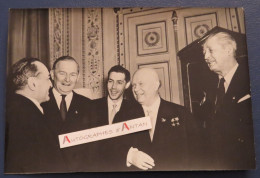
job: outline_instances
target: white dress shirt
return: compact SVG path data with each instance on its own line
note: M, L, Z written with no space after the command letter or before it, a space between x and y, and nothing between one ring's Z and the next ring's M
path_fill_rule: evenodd
M58 107L60 110L60 106L62 98L61 94L54 88L52 89L54 97L56 101ZM65 99L67 110L68 112L73 96L73 92L71 91L70 93L66 95Z
M224 77L225 81L224 84L225 90L225 94L227 92L228 88L233 77L239 65L238 62ZM219 80L220 79L223 77L219 76Z
M149 107L147 106L142 105L145 115L145 116L149 116L151 120L152 126L153 127L149 130L151 141L153 140L153 136L155 131L156 124L158 112L161 100L159 96L158 96L153 104L150 106Z
M149 131L151 142L153 141L153 138L155 130L157 118L159 108L161 100L159 96L158 96L153 104L150 106L149 107L147 106L142 105L145 115L145 116L149 116L151 120L152 127ZM127 167L130 167L132 164L130 160L131 160L133 156L133 152L140 151L137 148L131 147L128 152L127 155L126 163Z
M116 102L113 101L113 99L112 101L108 95L107 99L108 103L108 117L109 125L113 123L113 119L115 118L111 118L111 114L113 109L113 105L115 105L116 114L118 111L119 111L123 100L123 98L120 99Z

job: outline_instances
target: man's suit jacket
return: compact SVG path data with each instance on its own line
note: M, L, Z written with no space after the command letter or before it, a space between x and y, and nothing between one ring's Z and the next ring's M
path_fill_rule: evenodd
M142 107L135 101L124 99L123 100L121 106L119 110L116 114L114 118L113 123L121 122L124 121L132 119L134 119L140 116L140 111L142 114ZM108 104L107 97L104 97L93 101L93 105L92 120L93 127L101 126L110 124L109 123L108 120ZM101 111L102 109L102 113L97 111Z
M205 135L208 136L207 145L206 149L208 154L208 163L209 169L251 169L255 167L254 139L253 132L253 127L251 103L251 94L250 89L248 65L245 65L241 63L237 69L231 81L228 89L224 97L223 104L215 115L214 111L217 87L218 82L216 79L214 90L206 91L206 101L201 105L202 112L201 116L204 117L206 129Z
M200 162L197 160L198 154L198 147L201 145L198 141L197 128L192 116L184 107L161 99L161 102L159 107L155 129L152 143L151 141L149 131L144 131L133 134L132 141L133 142L132 146L145 153L149 155L153 158L155 162L155 166L152 171L166 170L165 171L175 170L196 169L198 165L194 163ZM129 170L136 170L133 165Z
M126 169L126 162L127 148L129 148L128 141L128 136L118 136L120 137L111 138L104 140L93 142L93 145L95 145L95 154L93 154L93 164L96 164L91 171L121 171ZM143 112L141 105L134 101L123 99L120 109L115 116L113 122L114 123L122 122L127 120L134 119L141 117ZM92 127L96 127L101 126L108 125L108 106L107 97L103 97L105 98L98 99L94 101L94 104L92 116ZM123 164L119 161L124 157L124 162Z
M51 133L51 131L46 122L46 120L43 115L37 107L32 101L25 97L21 95L16 94L12 97L7 100L6 125L6 141L5 145L6 149L5 154L5 173L24 173L57 172L62 172L66 167L62 156L57 146L56 141Z
M56 139L57 144L59 144L58 139L58 135L73 132L90 128L89 122L90 122L91 103L91 100L85 97L78 94L73 91L73 97L69 108L67 114L65 122L62 120L58 106L51 88L50 93L50 100L42 104L43 110L44 108L44 113L49 124ZM64 172L74 172L79 171L80 167L84 164L88 164L89 159L83 160L81 153L86 152L87 154L91 154L91 148L85 145L78 145L71 147L61 149L63 155L66 160L69 169Z

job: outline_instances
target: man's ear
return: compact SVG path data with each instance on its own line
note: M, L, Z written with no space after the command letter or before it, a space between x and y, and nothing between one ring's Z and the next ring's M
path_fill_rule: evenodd
M54 70L51 70L50 73L51 79L54 80Z
M156 81L154 87L155 85L155 90L158 90L159 92L160 86L161 86L160 81Z
M227 45L226 48L226 50L229 56L232 56L233 54L233 49L231 45Z
M36 82L35 77L29 77L27 81L28 88L33 91L36 89L36 84L37 86Z
M77 77L77 80L76 80L78 83L80 76L80 72Z
M130 85L130 81L126 84L125 89L128 89Z

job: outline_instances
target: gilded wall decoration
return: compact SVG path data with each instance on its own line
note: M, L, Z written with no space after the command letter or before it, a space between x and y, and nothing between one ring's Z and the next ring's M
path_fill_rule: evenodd
M83 80L83 86L92 90L93 94L95 97L99 97L103 96L103 62L102 57L103 59L102 50L102 24L101 9L88 8L83 10L83 38L82 36L83 42L83 59L82 57L83 63L83 69L84 73Z

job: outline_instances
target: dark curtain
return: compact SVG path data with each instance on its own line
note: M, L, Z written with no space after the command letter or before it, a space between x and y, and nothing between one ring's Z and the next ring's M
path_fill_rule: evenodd
M41 59L45 64L49 64L49 46L48 23L48 9L11 9L9 12L9 18L8 45L7 68L7 72L9 71L12 64L21 59L25 57L33 57Z

